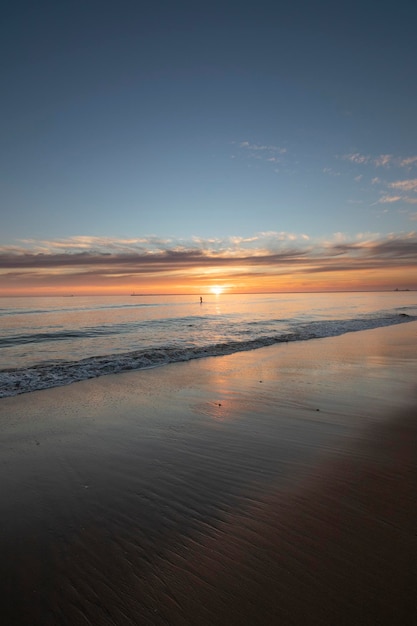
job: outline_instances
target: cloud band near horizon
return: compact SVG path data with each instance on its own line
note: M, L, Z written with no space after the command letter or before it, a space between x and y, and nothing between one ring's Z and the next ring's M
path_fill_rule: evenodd
M120 294L132 291L147 293L193 293L205 291L215 284L221 284L226 291L311 291L320 290L417 288L417 232L411 232L384 236L360 234L353 238L338 234L326 241L313 241L306 235L296 235L288 233L260 233L253 236L205 240L196 237L187 242L153 237L114 239L82 236L53 241L31 240L20 241L14 246L0 246L0 295L47 295L66 293L87 293Z

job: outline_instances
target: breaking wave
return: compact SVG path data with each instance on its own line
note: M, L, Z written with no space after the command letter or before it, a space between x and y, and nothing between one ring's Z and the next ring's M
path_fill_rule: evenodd
M24 368L12 368L0 370L0 397L7 397L27 392L65 385L109 374L156 367L171 363L187 361L200 358L220 356L264 347L285 342L299 341L336 336L351 332L373 329L417 320L417 317L403 313L377 317L366 317L342 320L327 320L289 323L290 330L273 334L261 334L254 338L211 343L205 345L183 346L168 345L136 350L117 354L108 354L69 361L57 359ZM69 337L61 332L57 335L63 339ZM33 341L33 336L27 335L27 341ZM19 338L24 342L25 336ZM49 333L47 339L52 340ZM100 328L95 330L100 334ZM43 340L41 335L38 340ZM102 333L107 331L103 328Z

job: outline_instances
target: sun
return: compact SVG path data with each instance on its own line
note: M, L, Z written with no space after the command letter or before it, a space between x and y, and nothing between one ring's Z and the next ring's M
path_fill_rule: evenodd
M223 292L223 288L217 285L216 285L212 287L211 287L210 291L214 294L217 295L221 294Z

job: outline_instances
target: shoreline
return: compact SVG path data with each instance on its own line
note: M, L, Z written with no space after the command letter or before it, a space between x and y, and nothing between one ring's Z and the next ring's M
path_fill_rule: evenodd
M236 354L168 365L160 368L118 374L0 400L0 430L3 442L2 467L2 613L7 624L52 625L105 624L292 624L415 623L414 585L416 578L417 548L415 539L417 467L416 322L313 341L284 344Z
M11 367L0 370L0 399L37 391L50 389L105 376L135 371L141 371L171 364L188 362L205 358L226 356L282 344L342 336L349 333L395 326L400 324L417 322L417 318L401 312L395 317L369 320L365 322L363 318L344 320L331 320L326 322L310 321L293 330L288 329L281 331L280 335L271 335L242 340L219 341L218 343L175 347L170 345L150 347L142 349L87 356L75 361L55 360L29 364L24 367Z

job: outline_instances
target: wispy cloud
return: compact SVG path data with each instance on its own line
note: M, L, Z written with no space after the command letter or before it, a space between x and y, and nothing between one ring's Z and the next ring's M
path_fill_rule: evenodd
M378 202L383 204L390 203L394 203L402 200L403 198L402 196L398 196L384 195L378 201Z
M237 154L233 155L233 159L237 156L244 157L245 159L254 160L258 162L262 162L269 165L281 165L284 161L284 157L288 151L285 147L269 144L254 143L247 141L242 141L237 144L239 151Z
M370 156L363 155L359 153L352 153L350 154L346 154L342 156L343 159L359 165L366 164L370 163L372 160Z
M252 143L248 141L243 141L239 143L239 147L250 151L259 152L271 152L281 154L285 154L287 151L287 149L273 145L267 145Z
M392 155L386 154L382 154L375 158L373 161L376 167L385 167L389 166L393 159Z
M390 154L370 155L365 155L358 152L343 154L341 158L357 165L371 165L378 168L398 167L411 169L410 168L417 165L417 156L402 157Z
M338 171L336 171L332 168L328 167L324 167L322 170L323 173L332 176L340 176L340 172Z
M387 271L407 269L417 271L417 232L382 236L363 233L353 238L339 232L327 240L314 241L306 234L297 234L282 232L263 232L250 237L231 236L223 239L207 240L197 237L189 241L167 240L157 242L155 238L121 239L112 240L97 238L74 237L68 240L44 241L27 240L20 245L0 247L0 284L3 289L12 288L18 282L28 284L81 284L120 285L146 281L150 284L162 279L170 281L183 281L184 286L191 277L201 276L207 281L207 276L220 275L230 277L244 275L252 280L265 275L278 277L343 272L355 273L365 270L381 270L383 277Z
M390 181L382 179L378 176L372 177L370 181L372 186L379 186L381 190L385 188L385 193L381 191L381 196L373 202L373 206L376 204L388 204L400 202L411 204L417 204L417 198L412 195L417 192L417 178L413 178L392 180L394 174L400 174L400 167L410 167L415 164L417 165L417 157L414 156L405 158L395 157L390 154L382 154L376 157L360 154L359 152L343 155L343 159L360 166L371 166L379 168L386 168L390 167L391 179ZM359 182L363 181L363 174L361 173L354 177L355 182ZM324 172L330 172L330 168L325 168Z
M360 263L366 264L369 262L374 266L381 265L388 259L394 263L401 264L405 259L417 267L417 256L413 261L413 256L417 254L417 234L415 231L405 234L391 234L384 238L364 242L339 244L333 247L337 250L348 256L352 253L359 253Z
M400 166L403 167L409 167L415 165L417 165L417 156L412 156L410 157L404 158L400 160Z
M417 191L417 178L414 179L402 180L395 181L388 184L390 188L399 190L404 191Z
M381 198L377 202L383 204L401 202L399 201L409 204L417 204L417 197L410 196L408 193L417 193L417 179L407 179L405 180L401 180L393 181L389 183L385 183L387 188L394 190L397 194L392 194L388 193L381 196Z

